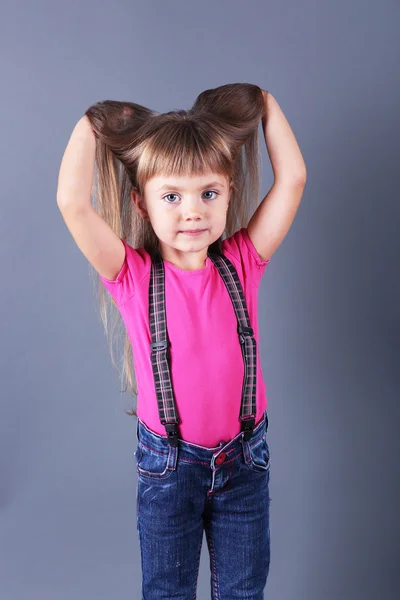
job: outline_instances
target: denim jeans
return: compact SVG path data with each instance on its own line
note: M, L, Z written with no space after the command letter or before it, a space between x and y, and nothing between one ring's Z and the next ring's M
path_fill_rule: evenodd
M210 558L212 600L262 600L270 566L269 490L270 460L265 412L262 420L256 423L251 440L244 442L242 431L229 442L223 441L215 448L208 448L179 439L177 448L170 446L167 437L153 433L138 417L137 430L136 468L138 477L136 502L137 524L141 554L142 584L142 600L195 600L202 542L204 529Z

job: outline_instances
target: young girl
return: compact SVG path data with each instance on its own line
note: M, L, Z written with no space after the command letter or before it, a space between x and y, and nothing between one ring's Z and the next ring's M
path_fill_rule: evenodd
M307 170L293 133L275 98L257 86L238 82L202 92L189 111L177 110L161 115L135 103L106 101L91 106L75 127L62 160L56 200L74 240L97 273L102 294L102 319L107 332L106 299L125 325L125 379L137 397L137 421L137 525L141 551L142 597L151 600L196 598L197 578L204 530L210 555L212 599L229 600L236 598L262 600L270 563L269 491L270 461L266 392L258 349L257 295L260 282L270 258L290 228L302 196ZM275 182L258 208L259 165L258 128L261 119ZM134 356L137 376L137 390L131 375ZM97 188L91 189L97 166Z

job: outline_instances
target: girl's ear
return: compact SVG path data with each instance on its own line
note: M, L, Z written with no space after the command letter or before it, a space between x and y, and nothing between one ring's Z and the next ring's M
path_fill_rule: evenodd
M144 201L142 197L139 193L135 187L131 192L131 196L134 203L136 209L140 216L145 220L149 220L148 214L146 210Z

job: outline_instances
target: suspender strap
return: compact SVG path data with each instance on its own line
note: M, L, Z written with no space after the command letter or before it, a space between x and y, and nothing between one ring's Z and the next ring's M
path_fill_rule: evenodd
M241 430L244 431L244 440L247 441L251 438L255 424L256 410L256 387L257 365L257 348L253 330L251 326L245 298L241 283L235 267L225 255L209 254L224 282L232 302L238 324L238 330L239 341L241 345L244 364L244 376L242 390L242 396L240 420L241 420Z
M161 255L157 252L152 262L149 292L149 320L151 336L150 355L155 385L160 421L165 427L170 445L176 447L178 443L178 432L177 425L181 422L178 416L171 380L169 363L170 359L169 343L166 325L165 294L165 281L164 264Z

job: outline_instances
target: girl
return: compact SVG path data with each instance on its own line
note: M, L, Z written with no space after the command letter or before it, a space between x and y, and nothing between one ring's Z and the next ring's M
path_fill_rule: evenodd
M306 178L305 164L290 126L273 96L255 85L238 82L201 92L190 111L178 110L160 114L132 102L103 101L91 106L75 127L62 160L56 199L68 229L99 277L102 321L108 333L107 299L116 317L121 317L126 330L124 370L125 381L137 397L137 410L127 413L136 416L137 526L141 552L142 597L148 600L170 599L193 600L196 596L197 578L204 530L210 555L212 599L262 600L270 563L269 490L270 462L266 392L258 350L257 294L261 278L270 259L290 228L302 196ZM259 165L258 126L261 120L275 182L258 208ZM91 190L96 166L97 186ZM132 368L134 355L138 381Z

